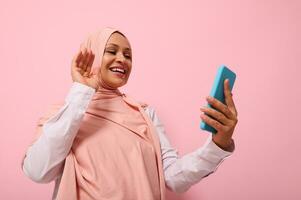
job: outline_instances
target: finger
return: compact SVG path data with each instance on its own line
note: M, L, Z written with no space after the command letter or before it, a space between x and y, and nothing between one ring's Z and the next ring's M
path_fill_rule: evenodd
M91 54L90 51L91 50L86 49L86 53L83 65L83 70L86 71L87 70L87 66L91 55L89 54Z
M81 52L82 55L81 58L78 63L78 67L83 68L85 62L86 56L87 53L85 47Z
M231 112L227 106L218 100L212 97L209 96L205 99L207 99L208 103L214 107L216 109L224 114L227 118L232 119L234 118L234 114Z
M82 67L83 71L86 71L88 59L89 57L89 53L87 49L85 48L82 62Z
M75 62L78 63L80 59L81 59L83 55L81 50L79 51L78 51L77 55L75 57Z
M89 76L90 74L91 69L95 56L92 52L91 52L88 64L87 63L87 68L85 74L85 76Z
M96 75L100 75L101 73L101 71L99 67L95 67L94 69L93 67L91 74Z
M96 55L92 53L94 52L90 51L89 60L87 64L87 67L91 67L93 63L95 56Z
M82 56L81 51L80 51L73 57L71 67L72 72L73 71L79 71L77 72L82 73L82 69L78 67L77 61L78 62L81 58L81 54Z
M231 125L231 120L230 120L222 113L212 108L208 107L203 107L199 109L202 111L206 114L217 120L224 125Z
M206 115L201 115L201 119L206 123L215 129L219 132L219 131L223 131L224 127L225 129L224 125L223 125L219 122Z
M81 68L82 70L83 66L85 57L85 49L82 49L81 52L81 57L78 61L77 63L77 67Z
M90 73L91 67L87 67L87 68L83 75L85 77L89 77Z
M237 113L235 105L233 99L232 94L230 89L229 80L230 79L226 79L224 82L224 90L225 100L226 104L232 113L234 113L235 116L237 116Z

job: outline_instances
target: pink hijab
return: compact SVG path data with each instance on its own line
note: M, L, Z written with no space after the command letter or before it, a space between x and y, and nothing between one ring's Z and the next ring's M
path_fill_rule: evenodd
M113 89L104 84L100 77L99 84L101 87L97 90L90 103L82 121L78 132L75 138L71 149L66 159L61 179L56 198L58 200L98 200L102 199L111 200L165 200L165 185L159 139L151 120L144 111L143 107L148 105L138 103L117 89ZM95 59L92 67L93 73L99 72L102 61L102 56L107 42L112 33L121 31L111 28L105 28L92 34L82 43L82 47L91 49L95 55Z

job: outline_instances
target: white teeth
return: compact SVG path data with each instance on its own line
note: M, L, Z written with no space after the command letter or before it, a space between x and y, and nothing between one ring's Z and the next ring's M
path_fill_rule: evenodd
M111 71L116 72L120 72L124 74L125 72L125 70L124 69L116 68L111 68Z

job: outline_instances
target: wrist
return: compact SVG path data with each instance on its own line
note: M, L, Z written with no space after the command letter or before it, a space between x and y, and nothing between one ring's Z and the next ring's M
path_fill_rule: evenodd
M97 87L86 82L75 80L72 81L80 84L86 87L88 87L94 89L96 92L97 88Z
M221 140L223 139L220 139L213 137L212 140L217 146L226 151L232 151L233 149L233 144L234 142L232 138L228 139L224 140L226 139Z

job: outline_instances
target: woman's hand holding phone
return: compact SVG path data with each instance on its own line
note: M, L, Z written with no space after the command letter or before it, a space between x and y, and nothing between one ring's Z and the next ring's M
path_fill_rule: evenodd
M207 97L208 103L214 108L205 107L199 109L206 114L201 114L201 119L206 123L218 131L214 134L212 134L212 140L220 147L225 150L232 151L233 144L232 146L233 141L232 136L235 128L238 121L237 116L238 114L233 100L232 95L229 84L229 80L227 78L224 82L224 86L225 104L218 100L212 97Z

